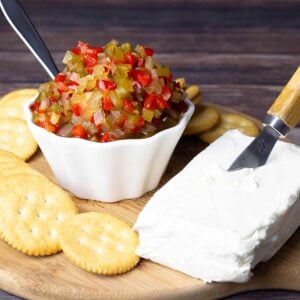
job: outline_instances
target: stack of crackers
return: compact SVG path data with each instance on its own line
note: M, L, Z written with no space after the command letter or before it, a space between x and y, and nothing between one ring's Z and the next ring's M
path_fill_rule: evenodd
M140 258L134 254L138 244L138 236L128 224L108 214L93 212L77 214L77 209L71 195L49 180L43 175L28 165L25 161L31 157L36 150L37 146L30 133L24 120L23 106L38 93L36 89L24 89L7 94L0 101L0 238L17 250L28 255L39 256L54 254L61 251L76 265L88 271L108 275L118 274L128 271L137 265Z
M111 215L95 212L77 214L76 206L69 193L53 183L18 157L8 151L0 150L0 237L15 249L29 255L42 256L54 254L62 250L67 257L76 265L88 271L108 275L118 274L128 271L138 264L139 257L134 254L138 244L138 236L128 224Z
M217 107L211 104L206 104L202 103L202 93L201 88L197 85L191 85L187 87L185 78L178 78L176 81L180 83L181 88L185 89L188 97L195 105L195 111L183 135L195 135L205 142L209 144L213 142L221 136L228 130L237 129L243 133L250 136L257 136L259 132L259 129L254 122L240 114L224 113L225 114L220 113Z
M22 159L25 160L29 159L37 149L37 144L33 138L27 127L24 114L23 108L26 103L37 95L38 91L35 89L24 89L20 90L17 90L7 94L0 99L0 149L9 151L13 153Z

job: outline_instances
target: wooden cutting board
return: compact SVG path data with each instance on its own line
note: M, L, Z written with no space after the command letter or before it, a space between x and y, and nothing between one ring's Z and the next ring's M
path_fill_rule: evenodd
M18 296L34 299L176 299L213 299L248 290L266 288L275 288L300 290L300 230L298 230L279 252L269 262L260 264L255 268L253 277L249 282L242 284L229 283L205 284L201 281L147 260L142 260L135 269L125 274L116 276L100 276L82 270L73 265L62 253L46 257L30 257L15 250L0 240L0 288ZM127 200L111 204L74 198L80 212L93 211L108 212L132 224L134 223L139 213L153 193L151 192L136 200ZM172 157L167 170L161 181L161 186L184 167L191 159L206 146L196 137L184 137L180 141ZM39 171L55 181L50 169L40 150L29 163ZM218 107L223 112L232 112L234 111Z

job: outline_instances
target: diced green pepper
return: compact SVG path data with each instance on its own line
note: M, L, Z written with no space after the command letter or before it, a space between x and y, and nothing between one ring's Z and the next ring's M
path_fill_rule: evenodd
M57 113L61 113L65 110L64 109L59 103L53 103L50 108L51 111Z
M124 43L120 45L122 46L121 47L124 51L125 52L131 52L132 50L131 44L129 43Z
M159 67L157 70L157 75L160 77L168 77L170 74L170 69L167 67Z
M176 91L175 90L172 94L171 99L171 101L176 103L180 102L182 98L182 94L180 92Z
M154 111L146 109L147 108L143 108L143 117L145 120L146 121L150 123L151 123L152 120L154 116Z

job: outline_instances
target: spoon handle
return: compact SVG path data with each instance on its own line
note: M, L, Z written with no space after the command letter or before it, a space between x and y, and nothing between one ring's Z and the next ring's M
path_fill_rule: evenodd
M40 63L46 71L53 80L55 76L59 72L57 67L50 53L42 39L26 13L20 4L18 0L0 0L0 6L6 18L11 26L30 50Z

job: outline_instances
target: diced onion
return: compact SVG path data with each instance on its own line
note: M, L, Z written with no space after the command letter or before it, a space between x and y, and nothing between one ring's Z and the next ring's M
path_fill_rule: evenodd
M72 116L71 123L76 124L82 124L83 122L82 118L78 116L76 116L73 114Z
M152 79L154 80L158 79L158 77L156 69L152 69L151 72Z
M65 125L60 129L59 130L57 133L59 135L64 137L69 136L70 136L73 126L73 125L69 123Z
M117 119L121 116L121 112L120 111L112 110L111 113L115 119Z
M45 110L48 106L48 100L42 100L40 104L39 108L41 111Z
M99 124L103 123L105 117L103 112L101 109L99 110L98 111L94 113L94 119L95 125L99 125Z
M145 60L145 68L149 70L152 70L153 68L153 58L151 56L147 56Z
M70 76L70 80L78 83L78 81L80 77L78 73L72 72Z

